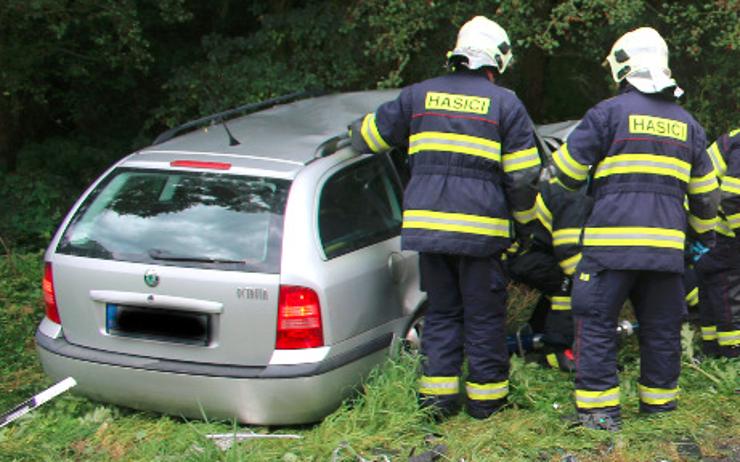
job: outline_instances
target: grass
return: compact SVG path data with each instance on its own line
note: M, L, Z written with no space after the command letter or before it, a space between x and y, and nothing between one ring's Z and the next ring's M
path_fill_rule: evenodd
M319 424L296 427L250 427L227 422L190 421L93 402L68 392L0 430L0 461L289 461L404 461L442 443L448 450L442 461L659 461L701 460L718 462L740 460L740 396L735 393L739 381L737 361L721 360L692 361L697 333L687 327L683 332L685 357L680 383L682 394L678 411L649 418L638 416L636 382L640 370L634 337L627 340L620 351L624 430L615 434L570 427L563 417L573 413L571 375L546 369L517 357L512 357L510 408L482 422L461 414L439 424L432 421L416 406L414 389L420 359L412 354L399 354L375 370L355 399L348 401ZM40 287L41 254L8 255L0 259L0 411L7 410L50 385L36 358L33 340L34 329L43 315ZM227 433L236 431L269 434L299 434L301 439L255 439L238 442L225 451L204 436L210 433ZM510 322L521 322L535 297L520 287L513 288Z

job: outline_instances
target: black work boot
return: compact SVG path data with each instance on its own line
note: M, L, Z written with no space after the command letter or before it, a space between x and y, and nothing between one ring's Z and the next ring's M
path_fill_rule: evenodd
M731 358L738 358L740 355L740 345L735 345L731 346L719 346L718 348L720 357Z
M429 415L437 422L444 420L458 413L461 407L459 395L432 396L421 394L419 394L417 399L421 408L429 410Z
M468 399L466 409L467 414L476 419L482 420L487 418L496 413L506 406L507 401L506 397L501 399L493 400L472 400Z
M719 357L720 353L719 345L717 344L716 340L703 340L702 343L702 356L706 358L714 358Z
M593 413L578 413L578 423L576 424L587 428L597 430L604 430L612 432L618 432L621 428L621 418L618 414L612 415L600 412Z
M639 405L639 410L640 414L650 415L663 413L673 411L677 408L677 400L673 400L668 403L663 404L659 405L653 404L647 404L641 401Z

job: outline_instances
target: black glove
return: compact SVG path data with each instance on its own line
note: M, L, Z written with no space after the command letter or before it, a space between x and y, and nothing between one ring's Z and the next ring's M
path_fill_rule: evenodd
M373 152L362 137L361 130L362 124L364 117L361 117L351 123L348 127L348 134L351 140L351 145L354 150L360 154Z

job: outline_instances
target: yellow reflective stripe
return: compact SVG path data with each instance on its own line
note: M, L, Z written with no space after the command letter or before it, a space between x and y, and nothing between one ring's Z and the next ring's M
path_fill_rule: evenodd
M421 132L410 136L408 155L416 154L422 151L440 151L482 157L497 162L501 162L500 143L484 138L467 135L439 132Z
M735 229L739 227L740 227L740 213L736 213L738 214L727 215L725 218L727 223L731 229Z
M678 230L661 228L641 227L601 227L599 228L585 228L583 243L586 246L642 246L683 250L685 235L682 231Z
M551 309L555 311L566 311L571 310L571 296L553 296L551 302Z
M512 214L515 220L520 223L525 224L537 218L536 210L537 206L536 203L533 207L527 210L518 211L516 210L512 212Z
M548 231L548 232L552 232L552 213L549 209L545 203L543 198L541 194L537 194L535 202L535 208L536 216L542 224Z
M452 213L424 210L406 210L403 214L403 228L427 229L436 231L455 232L500 237L509 237L509 220L504 219L457 213Z
M727 166L721 153L718 147L717 142L713 142L707 150L711 161L715 169L717 176L723 177L727 170Z
M698 304L699 300L699 292L698 287L696 287L688 293L685 297L686 302L688 306L692 306L692 307Z
M374 152L378 152L389 149L390 147L386 141L381 136L377 127L375 114L372 113L365 116L361 126L361 134L368 147Z
M581 232L581 228L565 228L556 230L552 233L553 239L553 245L555 246L573 244L578 244L580 237Z
M574 159L569 152L566 142L553 154L553 160L558 169L564 173L569 177L577 181L581 181L585 180L588 174L589 166L581 164Z
M740 345L740 330L735 330L733 331L717 331L717 341L720 346L733 346Z
M486 384L481 384L470 382L466 382L466 390L469 399L476 400L491 400L502 399L508 394L509 388L509 382L507 379L506 381Z
M723 177L721 182L720 189L724 192L735 194L740 194L740 179L735 177L727 176Z
M740 128L736 128L738 129L733 129L733 130L729 132L729 137L731 138L735 136L739 133L740 133Z
M557 368L560 366L559 365L556 354L552 353L550 353L546 355L546 360L549 366L553 368Z
M724 220L720 220L715 229L715 231L723 235L731 238L736 236L733 230L731 223L734 223L729 221L729 217L726 217L728 221ZM733 222L736 223L735 228L740 227L740 219Z
M714 190L718 187L718 183L716 178L716 174L713 170L709 173L701 177L691 177L689 183L688 194L699 194L706 193L710 192Z
M697 233L701 234L712 230L716 227L719 222L719 218L715 217L708 219L703 219L695 216L689 213L688 220L689 224Z
M589 409L609 407L618 406L620 402L620 391L619 386L611 389L603 391L591 391L579 389L575 389L575 398L577 408L585 409Z
M582 253L579 253L568 258L560 261L559 265L563 271L566 275L571 276L575 273L576 268L582 257Z
M508 173L528 168L535 167L540 165L540 159L536 146L528 149L511 153L505 153L503 156L503 166L504 172Z
M638 392L640 399L644 403L654 405L661 405L666 404L677 399L679 392L679 388L665 389L648 387L638 383Z
M674 177L688 184L691 166L689 163L678 159L664 156L649 154L619 154L614 156L608 157L601 161L597 167L594 178L598 179L607 176L619 174L654 174Z
M716 326L702 326L701 329L702 340L705 341L712 341L717 340L717 335Z
M450 377L440 376L422 376L419 381L418 385L420 393L428 395L451 395L459 393L459 378L455 376Z

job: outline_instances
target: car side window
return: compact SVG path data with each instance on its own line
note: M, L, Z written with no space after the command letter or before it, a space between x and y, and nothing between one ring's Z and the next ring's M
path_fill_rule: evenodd
M320 195L318 223L321 243L327 258L333 258L396 236L400 233L402 219L401 190L394 173L387 161L381 156L373 156L352 165L336 173L326 181Z

